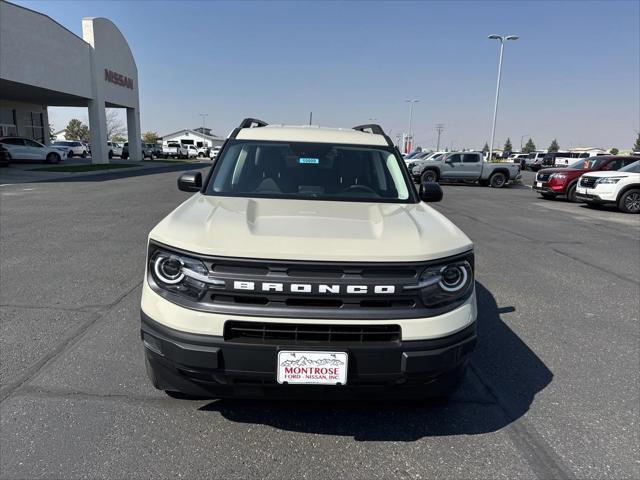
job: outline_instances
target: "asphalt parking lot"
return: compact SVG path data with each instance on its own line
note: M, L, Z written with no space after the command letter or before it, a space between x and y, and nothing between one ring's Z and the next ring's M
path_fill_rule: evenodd
M500 190L466 185L445 185L443 202L436 206L475 240L479 312L479 343L466 381L450 403L418 402L352 403L177 400L153 389L146 378L139 334L139 303L147 232L189 194L176 190L176 172L58 182L8 185L0 188L1 349L0 354L0 477L5 478L325 478L640 478L639 381L640 217L539 198L528 187L532 175L526 171L524 185Z

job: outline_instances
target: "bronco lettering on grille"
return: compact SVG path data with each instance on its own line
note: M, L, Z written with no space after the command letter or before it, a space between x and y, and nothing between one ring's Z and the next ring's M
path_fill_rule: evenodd
M263 292L301 293L326 294L339 294L343 293L356 295L369 294L394 294L396 290L395 285L352 285L330 284L317 284L295 283L287 284L275 282L233 281L233 289L242 291Z

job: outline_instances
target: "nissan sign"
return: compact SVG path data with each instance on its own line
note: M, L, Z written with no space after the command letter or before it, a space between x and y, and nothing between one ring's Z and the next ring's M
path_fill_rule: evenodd
M134 81L130 78L105 68L105 81L121 86L128 88L133 90L134 86Z

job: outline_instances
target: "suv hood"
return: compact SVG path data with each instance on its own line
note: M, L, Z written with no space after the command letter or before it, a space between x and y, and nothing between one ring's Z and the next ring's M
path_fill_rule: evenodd
M149 238L165 245L196 253L220 256L290 260L385 262L433 260L469 251L473 246L471 240L447 218L426 204L406 204L241 198L209 196L197 193L173 211L151 231Z
M636 175L640 177L639 173L632 172L610 171L593 171L584 174L587 176L596 177L627 177Z
M593 170L581 170L569 168L565 168L559 167L561 168L548 168L542 169L537 173L543 173L548 174L559 173L578 174L582 174L579 172L587 173Z

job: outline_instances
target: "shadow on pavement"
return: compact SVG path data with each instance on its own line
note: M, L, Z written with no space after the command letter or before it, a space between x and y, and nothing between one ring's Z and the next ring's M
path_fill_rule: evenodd
M475 435L499 430L520 417L528 410L536 395L552 381L553 374L528 346L501 320L500 315L514 311L512 306L499 308L492 294L481 283L476 283L479 310L478 345L472 357L472 367L458 393L449 401L431 401L327 402L320 399L304 402L260 400L217 400L202 406L201 410L218 412L228 420L241 423L266 425L283 430L319 434L349 436L360 441L414 441L427 436L462 435Z

